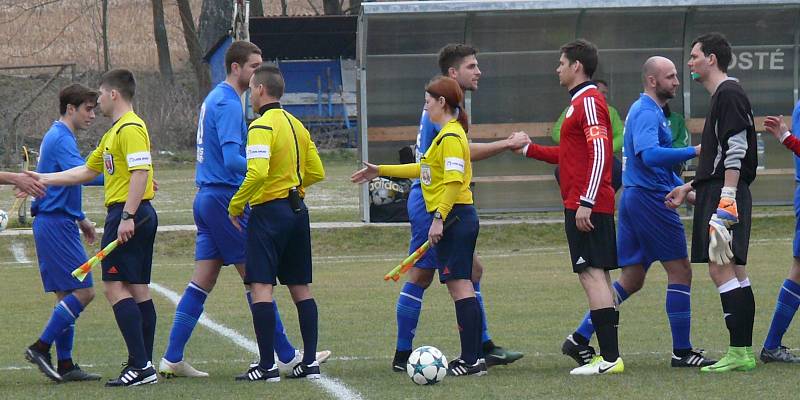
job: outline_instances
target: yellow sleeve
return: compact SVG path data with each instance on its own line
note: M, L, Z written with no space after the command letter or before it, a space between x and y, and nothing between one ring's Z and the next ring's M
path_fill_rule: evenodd
M445 184L445 190L442 196L438 205L437 210L441 213L443 220L446 220L447 216L452 209L456 199L460 191L461 187L460 182L452 181Z
M325 178L325 173L323 165L314 142L309 140L309 142L306 150L303 180L303 187L307 188L312 185L321 181Z
M91 152L87 158L85 165L88 169L97 172L102 173L104 168L103 151L103 140L101 140L100 144Z
M458 137L447 136L441 141L443 163L444 167L443 179L443 183L456 182L463 183L466 165L468 161L465 156L461 141L462 139Z
M381 176L388 176L400 178L410 178L408 179L418 178L420 174L421 166L419 163L413 163L409 164L389 165L378 165L378 174Z
M247 171L243 182L238 190L231 200L228 209L229 215L238 216L242 214L245 206L258 192L269 174L269 160L271 153L270 149L274 138L272 129L259 128L250 129L248 133L246 148Z
M150 171L152 164L149 142L146 131L142 127L134 125L128 125L116 135L121 142L120 147L125 157L129 171L138 170L143 170Z

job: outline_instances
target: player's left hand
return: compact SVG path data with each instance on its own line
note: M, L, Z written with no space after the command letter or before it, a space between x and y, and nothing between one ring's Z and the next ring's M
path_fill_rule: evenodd
M241 217L232 215L229 214L229 219L234 226L237 230L242 231L242 228L239 219Z
M441 239L443 235L443 220L434 218L430 228L428 237L431 245L436 245Z
M590 232L595 228L591 222L590 217L593 209L583 206L579 206L576 213L576 226L579 231L586 232Z
M96 237L96 223L93 222L86 218L78 222L78 225L81 231L83 232L86 242L91 245L95 243Z
M736 188L730 187L722 187L720 199L716 213L717 218L723 222L726 228L730 228L739 222L738 217L738 212L736 200Z
M157 181L154 177L152 181L153 183L153 190L154 192L158 192L159 188L159 186Z
M119 244L123 244L130 240L134 235L135 224L133 219L127 219L129 220L120 221L117 234L117 239Z
M778 117L772 116L766 116L764 123L765 130L775 137L779 142L785 133L788 132L788 128L783 119L782 115Z

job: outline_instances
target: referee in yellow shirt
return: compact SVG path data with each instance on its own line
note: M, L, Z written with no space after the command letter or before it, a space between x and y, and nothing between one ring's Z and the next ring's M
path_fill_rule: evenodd
M324 170L316 148L307 130L298 119L282 109L279 101L283 94L285 85L279 69L270 65L263 65L254 71L250 81L251 101L254 111L262 116L249 125L246 148L247 170L243 183L231 200L228 209L231 222L240 229L239 219L243 214L245 205L250 203L251 211L247 229L245 283L251 285L253 322L260 354L259 362L235 380L277 382L281 378L274 360L274 340L275 318L272 293L278 278L283 285L287 285L298 310L298 318L304 347L303 360L295 366L289 378L304 378L315 379L320 377L319 365L315 358L318 334L318 310L309 287L312 280L311 240L308 210L303 201L305 188L324 179Z
M157 374L151 362L156 322L156 313L149 290L154 242L158 223L156 213L150 202L154 195L153 172L148 131L142 119L134 113L132 105L136 85L133 73L124 69L116 69L107 72L101 77L98 102L101 112L114 120L114 124L103 136L98 146L88 157L85 165L56 173L39 174L40 179L43 184L64 186L81 184L94 180L100 173L104 173L104 194L107 213L101 244L102 248L117 238L122 245L102 261L102 275L107 299L111 305L128 351L128 363L118 378L107 382L105 386L132 386L157 383ZM140 221L148 217L134 233L134 221Z
M483 375L487 373L486 364L481 353L482 315L477 301L471 279L474 250L479 230L479 223L470 188L472 175L469 144L466 134L468 130L468 116L462 108L464 94L457 81L450 77L440 76L432 80L425 88L425 108L432 122L442 127L419 163L398 165L376 165L365 163L366 167L353 174L351 180L356 183L365 183L379 176L391 176L405 178L419 177L427 211L434 214L429 233L429 242L437 248L440 281L446 284L454 301L461 342L461 356L451 361L448 366L448 374L454 376ZM443 232L443 222L449 218L459 218L447 231Z

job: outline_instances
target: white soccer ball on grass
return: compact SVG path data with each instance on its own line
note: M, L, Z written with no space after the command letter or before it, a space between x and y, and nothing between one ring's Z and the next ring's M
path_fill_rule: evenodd
M447 373L447 360L440 350L431 346L422 346L413 351L409 357L407 365L407 372L412 381L419 385L430 385L435 384L443 380Z

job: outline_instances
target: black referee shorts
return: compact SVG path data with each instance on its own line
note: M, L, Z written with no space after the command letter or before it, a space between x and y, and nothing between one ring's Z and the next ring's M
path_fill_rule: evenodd
M119 281L134 284L149 284L151 276L153 249L158 223L157 214L149 201L142 201L138 209L135 213L136 216L134 222L140 221L149 214L150 219L136 228L134 235L128 242L119 246L102 261L102 281ZM125 203L118 203L108 207L108 213L105 221L104 232L101 242L102 248L117 238L117 232L121 219L121 214Z
M589 218L595 229L586 233L577 229L576 222L576 210L565 209L565 229L574 273L584 272L588 268L597 268L605 270L619 269L617 260L615 223L613 215L593 212Z
M709 263L708 249L709 243L709 220L716 211L720 199L721 189L724 185L724 180L714 180L699 184L696 188L696 197L693 222L691 257L691 263ZM750 238L752 210L752 199L749 185L741 181L738 185L736 198L739 222L732 227L732 250L734 254L733 262L738 265L746 265Z
M277 281L284 285L303 285L312 283L311 235L308 210L303 203L301 212L295 213L292 209L288 199L279 199L252 206L247 229L245 283L259 283L276 285Z

